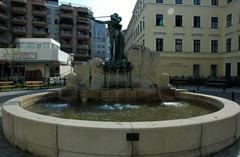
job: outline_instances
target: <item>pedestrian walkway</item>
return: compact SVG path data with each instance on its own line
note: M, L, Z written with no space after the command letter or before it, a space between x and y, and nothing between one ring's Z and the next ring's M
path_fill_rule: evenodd
M240 88L227 88L226 87L225 92L223 88L213 88L204 86L200 86L198 90L197 86L180 86L177 88L187 89L191 92L201 93L202 94L206 94L222 97L230 100L234 100L236 102L240 104Z

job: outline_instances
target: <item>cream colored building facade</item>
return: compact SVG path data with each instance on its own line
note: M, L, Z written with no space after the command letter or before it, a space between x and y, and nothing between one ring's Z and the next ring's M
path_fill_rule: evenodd
M126 51L133 45L142 45L155 52L155 59L159 58L158 66L161 71L169 73L170 76L240 76L240 0L138 0L133 11L133 15L127 29L126 36Z

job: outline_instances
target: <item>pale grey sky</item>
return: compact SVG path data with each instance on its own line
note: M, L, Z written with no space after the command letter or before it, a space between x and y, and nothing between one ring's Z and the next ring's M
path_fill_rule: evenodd
M94 16L107 16L112 14L116 12L117 13L123 18L123 21L121 22L123 26L123 29L127 28L127 26L130 20L134 6L137 0L60 0L60 2L63 2L77 4L84 5L90 7L94 13ZM101 19L104 20L106 19Z

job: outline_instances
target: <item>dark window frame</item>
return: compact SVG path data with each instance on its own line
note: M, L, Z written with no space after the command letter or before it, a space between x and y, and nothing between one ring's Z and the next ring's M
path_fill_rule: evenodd
M163 50L163 42L164 44L163 38L156 38L156 51L158 52L162 52Z
M193 52L200 52L201 50L201 40L195 39L197 40L193 40Z
M193 19L193 27L196 28L200 28L201 26L201 17L199 16L194 16Z
M181 15L175 15L175 27L183 27L183 16Z
M175 52L182 52L183 50L183 40L181 39L175 39Z
M219 45L219 41L217 40L211 40L211 52L214 53L218 53Z

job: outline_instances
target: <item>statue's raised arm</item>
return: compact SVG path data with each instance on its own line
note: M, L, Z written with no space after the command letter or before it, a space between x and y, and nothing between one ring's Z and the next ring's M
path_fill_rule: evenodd
M106 21L96 20L93 16L89 17L94 21L101 24L108 24L109 22L110 21Z

